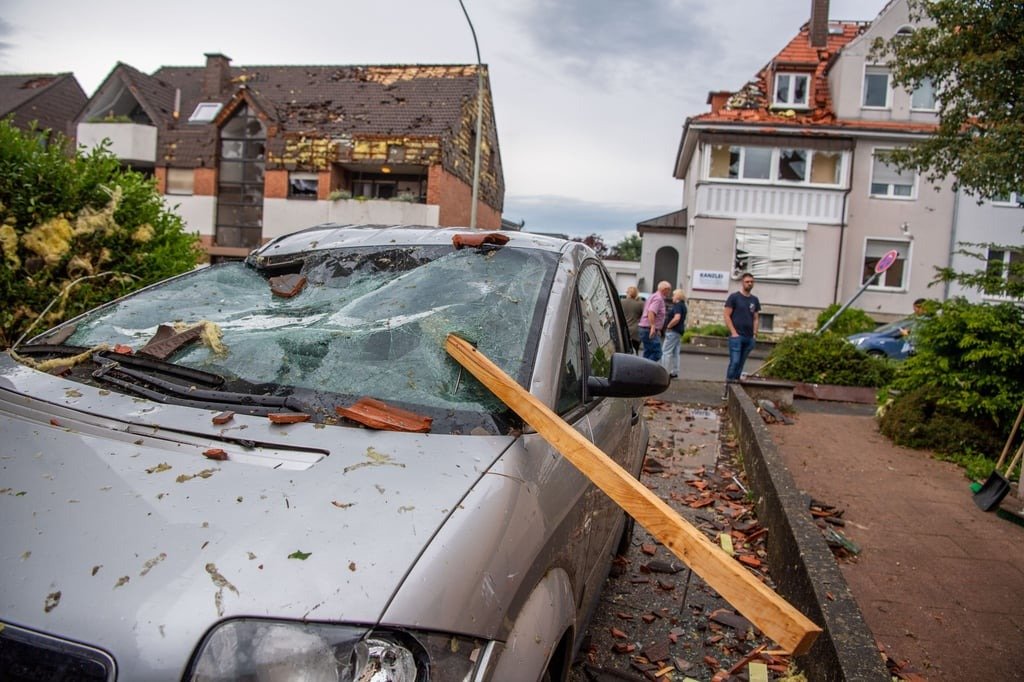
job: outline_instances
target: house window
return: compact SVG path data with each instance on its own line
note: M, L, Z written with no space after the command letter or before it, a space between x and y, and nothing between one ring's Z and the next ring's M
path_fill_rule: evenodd
M734 273L750 272L757 280L765 280L799 282L802 274L804 243L804 234L802 230L770 228L736 227L735 236Z
M913 198L915 179L915 173L911 170L900 171L894 166L887 163L879 157L877 149L873 159L870 195L874 197L903 198Z
M989 248L988 253L986 270L988 274L998 277L1005 283L1014 285L1019 287L1024 279L1021 270L1024 266L1024 250L1018 249L1001 249Z
M809 74L778 73L775 77L775 88L773 105L779 107L806 107L808 103Z
M863 94L863 106L867 108L889 108L889 83L890 75L887 68L876 66L868 66L865 71Z
M289 172L289 188L288 197L299 199L316 199L318 195L319 178L318 174L310 172Z
M758 317L759 325L759 331L766 332L774 332L774 314L768 313L760 312Z
M906 287L908 271L906 266L910 243L898 241L873 239L867 239L865 247L864 264L862 276L862 284L866 283L875 273L875 268L881 258L890 251L894 250L898 252L897 258L891 266L881 274L872 288L904 291Z
M194 194L194 173L192 169L174 168L167 168L166 177L166 194L171 195L190 195Z
M801 149L783 149L764 147L748 147L716 145L711 147L708 175L712 179L779 182L836 186L842 183L843 153Z
M804 150L790 150L784 149L779 152L778 176L780 180L794 182L804 182L806 178L807 162L807 152Z
M1013 193L996 195L991 198L991 202L995 204L1013 206L1017 207L1024 206L1024 192L1011 192Z
M188 120L189 123L207 123L213 120L217 115L222 107L221 103L213 102L202 102L198 104Z
M936 104L936 98L934 85L931 79L926 77L921 82L913 92L911 98L911 108L917 110L935 111L937 107Z

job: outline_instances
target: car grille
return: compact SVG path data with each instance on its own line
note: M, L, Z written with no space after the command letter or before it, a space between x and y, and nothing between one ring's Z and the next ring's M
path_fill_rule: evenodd
M92 682L108 682L115 679L115 666L112 658L102 651L74 643L58 639L13 626L0 623L0 680L7 682L69 682L73 681Z

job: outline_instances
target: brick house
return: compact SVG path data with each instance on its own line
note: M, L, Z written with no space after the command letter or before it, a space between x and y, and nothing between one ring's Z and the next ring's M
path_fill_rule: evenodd
M882 322L909 314L916 297L943 297L945 292L929 286L937 266L949 266L954 241L957 197L948 179L933 188L912 172L899 172L879 158L878 151L912 144L937 130L936 92L926 83L914 93L894 88L886 67L871 60L872 41L913 30L906 0L889 1L872 22L829 21L827 0L812 0L810 20L740 91L709 93L710 111L686 119L673 174L685 181L683 211L666 224L645 226L642 274L652 283L665 278L684 287L690 302L690 323L721 322L723 302L743 271L753 272L763 307L762 329L780 333L813 329L817 315L830 304L846 302L863 286L885 252L897 251L897 262L857 300L855 305Z
M41 131L49 130L71 138L75 135L73 123L87 101L87 96L72 73L54 74L0 75L0 118L11 117L15 127L28 130L34 122Z
M238 257L271 238L323 222L464 226L470 223L478 84L482 84L484 97L477 227L499 230L504 197L504 182L486 65L479 74L477 65L299 66L233 66L227 56L211 53L202 67L162 67L150 76L120 62L95 92L77 121L78 144L90 146L108 138L116 155L132 167L154 173L160 191L199 236L211 256Z

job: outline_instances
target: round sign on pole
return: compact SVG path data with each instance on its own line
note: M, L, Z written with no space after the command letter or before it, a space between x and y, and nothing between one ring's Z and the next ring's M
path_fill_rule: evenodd
M876 265L874 269L876 274L880 274L884 272L893 265L899 256L899 252L896 250L891 250L886 252Z

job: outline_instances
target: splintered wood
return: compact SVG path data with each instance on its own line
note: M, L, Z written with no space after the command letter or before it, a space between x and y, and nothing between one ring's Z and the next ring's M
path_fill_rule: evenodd
M752 575L635 478L518 384L485 356L459 337L449 334L446 343L447 352L612 499L765 634L790 653L799 655L807 651L822 630L786 601Z

